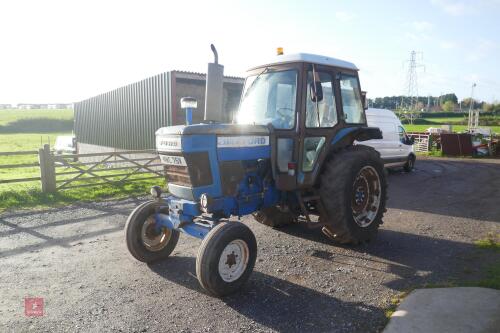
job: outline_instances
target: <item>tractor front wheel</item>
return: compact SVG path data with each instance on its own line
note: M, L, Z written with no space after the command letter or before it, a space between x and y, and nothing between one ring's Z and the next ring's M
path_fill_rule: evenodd
M251 230L244 224L237 222L222 222L207 234L201 245L197 256L196 265L196 271L197 277L202 287L212 295L220 297L233 293L239 289L248 279L253 270L256 259L257 251L257 245L255 237Z
M371 147L356 145L347 148L335 154L327 160L321 177L320 193L321 199L326 211L325 215L320 217L321 221L325 223L323 231L329 237L343 244L349 243L356 244L369 241L375 238L385 210L387 190L387 186L383 163L378 152Z
M149 263L167 258L175 248L179 238L179 232L175 230L171 230L167 228L157 229L155 221L155 215L158 205L157 201L148 201L137 207L129 216L125 228L125 235L127 247L133 257L140 261Z

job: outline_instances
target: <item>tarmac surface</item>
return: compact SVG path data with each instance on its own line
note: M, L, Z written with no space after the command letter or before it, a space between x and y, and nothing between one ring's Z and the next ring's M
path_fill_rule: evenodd
M416 290L409 294L398 307L383 333L439 333L443 332L466 333L472 332L495 333L500 332L500 291L486 288L468 287L458 287L454 288L444 288L422 289Z
M388 210L376 241L357 247L335 245L317 230L311 230L302 225L294 225L278 230L271 229L248 218L241 219L256 233L259 251L255 271L240 293L221 299L207 296L195 278L195 259L200 241L183 235L170 258L152 266L132 260L125 246L123 228L128 215L144 198L76 204L71 206L38 211L13 211L0 214L0 327L2 332L121 332L271 332L380 332L388 322L385 313L393 296L416 287L453 281L473 281L483 278L488 265L500 261L500 253L479 249L473 243L491 233L500 233L500 166L499 162L451 159L417 160L416 170L408 174L399 171L390 173ZM25 297L43 299L43 312L25 312Z

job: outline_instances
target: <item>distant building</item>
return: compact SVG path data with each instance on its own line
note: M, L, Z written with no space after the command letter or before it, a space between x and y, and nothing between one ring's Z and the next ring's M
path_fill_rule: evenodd
M10 104L0 104L0 109L11 109L12 107L12 105Z
M53 104L47 104L47 109L71 109L73 108L73 104L71 103L55 103Z
M21 104L17 104L17 109L72 109L73 107L73 103L51 103L47 104L43 103L44 104L38 103L19 103ZM11 105L9 104L4 104L7 105Z
M32 104L27 104L21 103L17 105L17 109L30 109L34 108L32 106Z

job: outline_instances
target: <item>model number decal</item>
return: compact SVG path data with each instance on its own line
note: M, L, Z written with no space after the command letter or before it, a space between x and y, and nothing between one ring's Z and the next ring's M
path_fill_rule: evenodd
M181 148L181 138L179 137L167 137L157 136L156 141L157 150L162 151L176 150L180 150Z
M265 146L269 145L269 136L221 136L217 138L217 147L224 148L249 147Z

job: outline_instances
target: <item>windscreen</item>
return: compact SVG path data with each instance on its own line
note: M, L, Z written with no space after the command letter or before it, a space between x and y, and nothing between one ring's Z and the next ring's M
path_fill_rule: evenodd
M297 70L290 70L275 72L268 72L267 69L257 75L248 77L246 81L242 99L236 119L238 124L247 124L264 125L271 124L278 129L292 129L295 125L296 98L297 88Z

